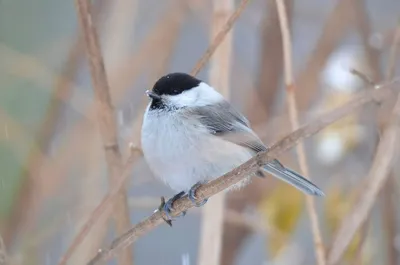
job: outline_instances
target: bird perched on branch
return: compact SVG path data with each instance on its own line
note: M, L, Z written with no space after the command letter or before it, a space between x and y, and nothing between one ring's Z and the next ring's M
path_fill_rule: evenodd
M141 141L144 157L153 173L166 184L179 193L166 202L163 207L167 217L171 220L170 213L174 201L187 194L190 200L198 207L203 205L207 199L197 204L196 189L202 184L219 177L245 162L259 152L268 150L251 128L247 119L239 112L219 93L212 87L204 82L188 74L182 73L171 73L160 78L155 84L151 91L145 91L151 100L145 112L142 126ZM267 172L310 195L323 196L324 194L318 187L297 173L283 166L277 159L267 163L260 169L258 173ZM228 189L239 188L247 184L252 176L250 176Z

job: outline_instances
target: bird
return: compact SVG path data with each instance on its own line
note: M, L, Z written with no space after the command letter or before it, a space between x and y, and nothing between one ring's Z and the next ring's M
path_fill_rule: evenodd
M173 202L186 195L195 206L199 207L205 204L208 199L197 203L196 192L199 186L221 176L242 164L260 152L267 151L268 147L263 143L252 129L247 118L242 114L212 86L201 80L189 74L181 72L175 72L164 75L156 81L152 89L146 91L149 101L144 114L141 132L141 144L145 160L153 174L171 188L178 193L161 206L170 221ZM294 171L286 167L275 158L261 167L259 172L266 172L286 182L307 194L315 196L324 196L324 192L313 183ZM253 176L258 174L252 174L233 186L226 191L238 189L248 184Z

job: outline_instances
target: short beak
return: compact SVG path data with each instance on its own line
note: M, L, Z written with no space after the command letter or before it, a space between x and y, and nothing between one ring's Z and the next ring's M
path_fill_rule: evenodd
M153 99L155 99L160 100L161 98L159 95L149 90L145 90L147 91L145 92L147 95L149 97Z

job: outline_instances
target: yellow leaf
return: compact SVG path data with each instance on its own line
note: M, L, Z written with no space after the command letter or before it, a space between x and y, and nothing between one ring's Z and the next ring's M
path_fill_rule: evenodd
M268 242L270 254L274 257L278 254L280 249L286 244L290 236L294 231L304 205L304 195L293 187L283 182L279 182L276 188L272 191L270 195L263 199L259 206L259 209L266 223L273 228L276 232L269 235Z

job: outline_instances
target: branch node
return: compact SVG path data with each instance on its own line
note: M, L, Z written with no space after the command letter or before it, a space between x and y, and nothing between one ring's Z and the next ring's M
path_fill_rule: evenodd
M356 69L352 68L351 70L350 68L350 73L351 73L361 79L362 81L376 89L377 88L377 84L367 75Z
M114 151L114 152L119 150L119 146L115 143L106 143L108 144L104 144L104 149L107 151L111 150Z

